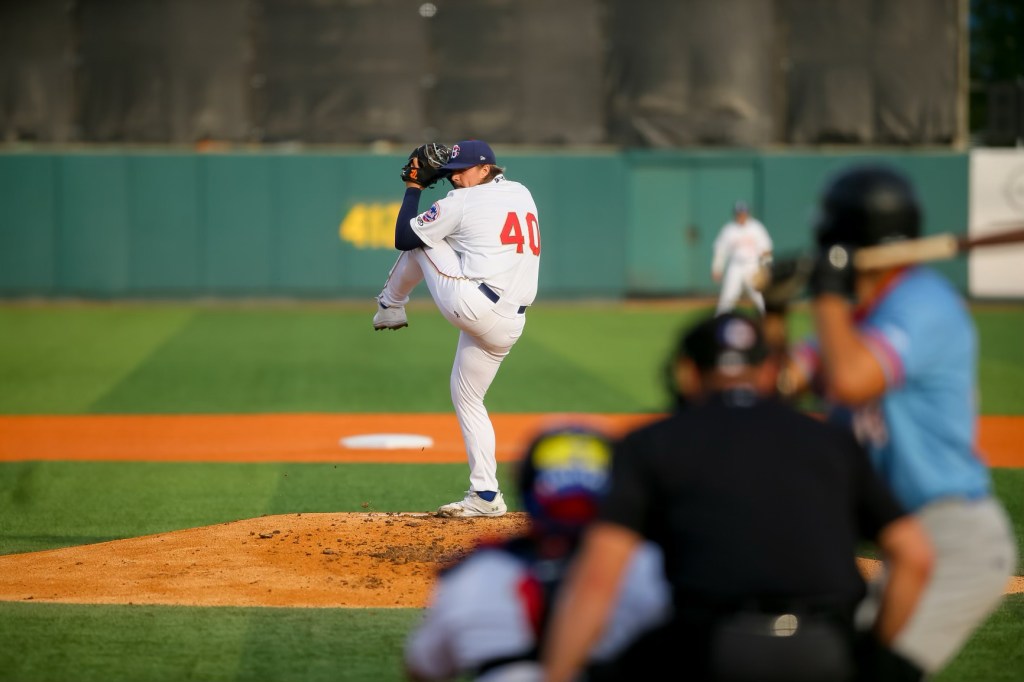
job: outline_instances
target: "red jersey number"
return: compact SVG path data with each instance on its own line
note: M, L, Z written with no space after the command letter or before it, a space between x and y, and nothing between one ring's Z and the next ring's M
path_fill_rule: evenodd
M524 236L519 216L514 212L508 212L500 237L502 244L516 244L516 253L524 253L524 244L527 240ZM541 248L540 243L539 221L533 213L526 213L526 220L529 251L539 257Z

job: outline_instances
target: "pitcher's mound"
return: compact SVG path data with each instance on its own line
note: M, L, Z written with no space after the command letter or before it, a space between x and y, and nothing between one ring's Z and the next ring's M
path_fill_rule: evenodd
M423 513L307 513L264 517L142 537L24 554L0 556L0 600L27 600L82 603L171 604L214 606L367 607L421 607L425 604L437 570L463 556L479 542L514 535L526 529L527 519L524 513L510 513L498 518L457 519L441 518Z
M270 516L136 538L30 553L0 556L0 600L128 604L171 604L209 606L350 607L424 607L438 570L456 561L481 542L504 538L526 531L527 518L521 511L496 518L459 519L441 518L425 513L371 513L310 513ZM875 573L878 563L863 559L858 562L866 576ZM1012 578L1007 590L1015 593L1024 589L1022 578Z

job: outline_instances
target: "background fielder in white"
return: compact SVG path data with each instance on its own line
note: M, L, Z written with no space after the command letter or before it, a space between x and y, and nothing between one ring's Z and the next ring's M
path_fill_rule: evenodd
M734 218L722 227L714 243L713 250L712 275L716 282L722 281L716 314L733 311L741 295L745 293L761 314L765 314L763 295L753 286L752 279L764 258L770 257L773 247L772 241L764 225L750 214L748 206L743 202L736 202L733 212Z
M420 188L407 182L406 197L396 230L396 246L403 250L378 298L380 309L375 317L375 328L406 326L404 307L417 283L424 280L439 310L460 332L450 383L452 400L464 440L470 472L470 487L464 499L441 507L438 513L453 516L499 516L507 511L497 480L494 430L483 401L501 363L525 329L525 308L533 303L537 293L540 257L538 209L526 186L505 178L488 144L474 139L454 145L451 160L444 166L455 189L406 223L416 238L402 242L408 204L418 205Z

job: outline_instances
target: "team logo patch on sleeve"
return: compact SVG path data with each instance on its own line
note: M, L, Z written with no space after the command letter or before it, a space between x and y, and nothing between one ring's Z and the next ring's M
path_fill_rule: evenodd
M440 211L439 203L434 202L429 209L418 217L417 222L420 226L434 221L439 217Z

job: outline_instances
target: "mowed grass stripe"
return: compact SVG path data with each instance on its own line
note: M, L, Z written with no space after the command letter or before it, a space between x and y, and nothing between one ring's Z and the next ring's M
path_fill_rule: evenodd
M0 307L0 392L0 413L13 414L54 413L59 415L92 412L92 406L147 360L152 352L186 325L195 314L195 309L188 307L165 307L148 309L142 314L135 308L118 306L24 307Z
M204 310L194 316L191 323L89 410L100 413L189 413L450 411L451 407L448 379L457 337L435 310L415 327L396 332L374 332L368 314L347 310L297 308Z
M16 462L0 464L0 554L27 552L196 527L266 515L305 512L426 511L460 497L466 486L466 464L239 464L217 463ZM1003 501L1013 521L1018 540L1019 557L1024 557L1024 469L993 469L992 474L997 496ZM511 511L519 508L514 485L514 464L499 464L499 473ZM1024 575L1024 558L1019 558L1017 575Z
M562 409L585 411L660 411L666 408L664 364L684 324L706 310L687 310L671 313L655 309L631 308L610 312L587 308L558 308L551 310L541 307L531 313L521 344L526 348L521 353L518 344L507 362L516 368L513 372L529 376L533 385L545 387L545 391L538 391L535 399L542 405L539 411L558 411ZM579 387L573 376L590 377L594 386ZM557 377L561 380L553 383L549 377ZM518 381L518 376L506 382ZM539 355L542 348L546 356Z
M467 486L468 471L465 464L244 464L212 463L18 462L0 464L0 554L21 553L146 535L268 515L303 512L428 511L462 496ZM509 465L499 465L499 476L509 484L506 499L512 510L518 509Z
M979 367L980 405L984 414L1024 414L1024 307L992 308L977 306L973 313L978 327L980 360Z
M1024 575L1024 468L1013 468L1011 469L993 469L992 474L994 493L1003 503L1012 522L1017 542L1018 556L1016 575Z
M383 682L402 681L401 654L407 632L419 621L421 611L414 609L193 608L161 606L62 605L0 602L0 639L6 646L0 649L0 681L65 682L110 682L137 680L176 682L183 679L222 681L331 682L365 680ZM1024 595L1010 595L946 669L935 677L936 682L1018 682L1024 675L1024 650L1019 645L1024 638Z
M196 608L157 606L62 605L0 602L0 680L44 682L106 682L134 680L178 682L185 679L215 681L337 682L341 680L402 681L400 655L405 633L421 613L414 609L366 609Z
M347 412L435 412L451 410L448 381L458 334L429 303L419 302L409 308L410 328L375 333L370 323L372 310L299 303L291 305L198 305L0 306L0 414ZM500 370L488 397L488 408L506 412L646 412L660 410L666 404L663 380L666 356L684 323L699 312L688 306L573 305L540 303L528 313L526 330ZM981 347L980 390L982 409L986 414L1024 414L1024 306L977 311ZM805 310L797 309L789 322L795 339L810 327Z

